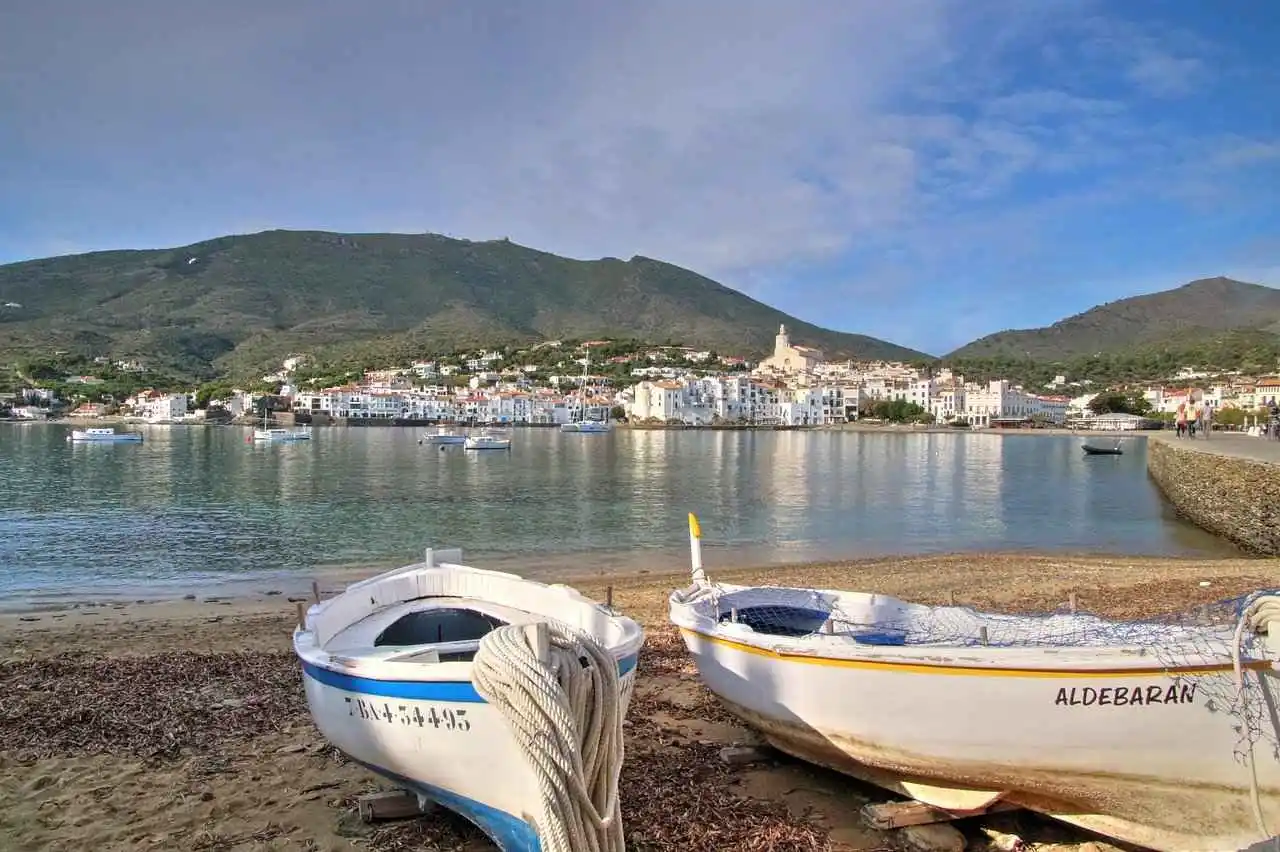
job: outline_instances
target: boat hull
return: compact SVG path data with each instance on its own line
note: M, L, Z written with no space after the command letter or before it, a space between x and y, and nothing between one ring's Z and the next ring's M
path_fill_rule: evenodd
M309 432L282 431L262 430L255 430L253 435L254 441L271 442L288 442L310 440L311 436Z
M562 432L584 434L606 434L612 431L612 427L604 423L593 421L562 424L560 428Z
M1013 671L958 665L907 665L780 655L766 649L684 627L680 629L705 684L730 710L780 750L950 810L977 810L1000 799L1132 843L1160 850L1239 850L1262 839L1250 805L1249 767L1235 756L1242 743L1233 726L1240 722L1222 710L1222 696L1234 690L1230 669L1172 674L1156 668L1133 673ZM1270 826L1280 825L1280 766L1271 755L1275 737L1264 721L1264 739L1255 746L1264 813ZM1278 692L1274 672L1248 671L1275 704Z
M78 431L71 432L70 440L75 443L140 443L144 439L140 433L118 433L111 435L90 434Z
M314 721L327 740L350 758L389 780L463 816L483 830L503 852L536 852L542 848L528 808L539 799L537 783L500 712L478 695L470 681L388 681L357 677L303 660L305 692ZM636 653L619 661L621 695L624 713L635 681Z

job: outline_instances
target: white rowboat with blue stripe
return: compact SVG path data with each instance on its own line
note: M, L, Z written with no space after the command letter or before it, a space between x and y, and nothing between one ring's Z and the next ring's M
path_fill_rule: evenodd
M557 621L588 633L618 661L620 698L625 713L644 636L639 624L565 586L544 584L514 575L460 565L461 551L427 551L425 560L349 586L342 594L309 607L304 624L294 631L294 648L302 664L307 700L318 728L336 748L376 773L473 821L505 852L531 852L542 848L533 820L539 804L537 782L501 713L477 692L471 678L472 660L484 635L502 625Z

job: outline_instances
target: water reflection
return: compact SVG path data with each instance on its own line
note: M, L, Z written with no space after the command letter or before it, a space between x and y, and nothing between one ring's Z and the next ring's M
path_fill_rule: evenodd
M0 465L23 485L0 492L0 594L51 585L78 585L138 578L157 583L194 577L241 575L279 566L389 564L414 558L426 544L461 545L481 557L543 558L562 568L617 567L620 561L669 568L683 561L685 512L703 515L709 548L731 549L743 561L796 560L894 553L1027 548L1152 553L1225 553L1232 549L1171 516L1146 476L1144 442L1133 441L1124 456L1085 459L1075 438L947 434L888 435L830 432L619 431L611 435L576 435L536 429L514 430L512 452L475 452L418 444L414 429L317 429L311 442L255 445L247 428L150 428L142 445L70 445L61 427L0 427Z

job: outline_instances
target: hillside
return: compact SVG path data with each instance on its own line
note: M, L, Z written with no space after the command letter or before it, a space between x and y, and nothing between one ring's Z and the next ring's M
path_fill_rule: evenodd
M945 356L946 361L996 358L1029 359L1040 362L1064 362L1105 353L1119 353L1156 348L1181 349L1222 339L1224 334L1241 333L1256 343L1280 332L1280 290L1221 277L1193 281L1175 289L1111 302L1059 321L1048 328L1004 331L981 338Z
M576 261L502 241L477 242L425 235L270 231L251 235L225 237L167 250L101 252L0 265L0 360L55 350L136 359L190 376L249 373L274 364L287 353L385 352L392 356L442 352L468 345L514 343L543 338L624 337L685 343L744 355L769 352L778 324L786 323L797 343L816 346L837 357L911 359L929 356L875 338L826 330L801 321L698 274L646 257Z

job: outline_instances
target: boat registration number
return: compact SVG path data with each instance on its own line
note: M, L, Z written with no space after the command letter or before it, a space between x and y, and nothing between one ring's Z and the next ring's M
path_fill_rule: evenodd
M420 728L431 727L437 730L460 731L465 732L471 730L471 724L466 714L466 710L447 707L395 704L387 702L377 702L356 697L345 696L345 700L351 717L373 722L380 722L405 726L415 726Z

